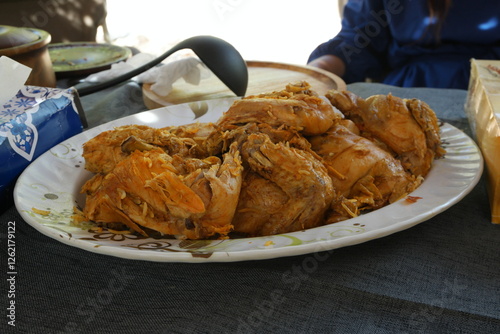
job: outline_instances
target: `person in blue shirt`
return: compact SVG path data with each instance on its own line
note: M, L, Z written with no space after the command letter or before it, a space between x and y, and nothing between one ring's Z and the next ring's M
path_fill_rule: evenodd
M500 59L500 0L493 0L350 0L344 8L341 32L332 39L318 46L311 54L308 60L309 65L328 70L341 77L348 83L372 80L396 86L407 87L426 87L467 89L470 75L470 59Z

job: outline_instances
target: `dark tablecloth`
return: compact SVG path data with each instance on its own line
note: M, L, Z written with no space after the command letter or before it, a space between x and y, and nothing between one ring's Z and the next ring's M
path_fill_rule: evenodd
M481 181L463 200L446 211L410 229L361 244L323 253L247 262L193 264L138 261L91 253L67 245L43 235L22 220L15 208L11 207L0 216L1 267L4 274L0 284L3 315L0 321L0 333L310 333L500 333L500 226L490 224L490 211L484 181ZM376 84L352 84L348 89L362 96L390 92L399 97L416 97L428 102L440 118L471 134L463 108L466 91L422 88L405 89ZM115 89L82 98L88 121L91 126L146 109L142 101L140 87L132 82ZM7 253L8 226L15 225L16 267L15 284L8 280ZM15 327L9 325L10 303L15 300ZM15 298L7 295L13 287Z

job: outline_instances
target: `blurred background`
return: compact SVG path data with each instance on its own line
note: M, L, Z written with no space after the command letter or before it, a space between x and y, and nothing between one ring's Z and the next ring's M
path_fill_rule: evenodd
M52 35L53 42L86 41L92 39L94 35L97 42L110 42L117 45L133 47L143 52L159 55L181 40L196 35L210 34L222 38L234 45L247 60L261 60L305 64L310 53L317 45L329 39L337 33L340 28L339 4L337 0L310 0L306 2L297 0L140 0L45 0L41 1L23 0L0 0L0 24L37 28L49 31Z
M333 37L340 30L340 18L337 0L311 0L307 1L293 0L145 0L138 1L121 0L107 0L107 25L109 38L114 44L137 47L140 51L157 55L162 53L181 40L196 35L210 34L224 39L237 48L245 59L272 61L300 64L305 64L310 53L317 45Z
M226 40L237 48L245 59L283 62L298 64L305 64L310 53L319 44L333 37L340 29L339 7L347 0L181 0L7 0L0 0L0 25L37 28L51 32L53 43L90 41L109 42L123 46L129 46L154 55L158 55L183 39L196 35L210 34Z

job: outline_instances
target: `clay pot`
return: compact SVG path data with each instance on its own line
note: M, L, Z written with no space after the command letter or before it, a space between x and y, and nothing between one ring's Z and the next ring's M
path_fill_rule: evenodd
M33 69L26 83L28 85L47 87L56 87L56 79L48 49L48 45L51 40L51 35L47 32L39 29L29 28L22 28L0 25L0 56L6 56Z

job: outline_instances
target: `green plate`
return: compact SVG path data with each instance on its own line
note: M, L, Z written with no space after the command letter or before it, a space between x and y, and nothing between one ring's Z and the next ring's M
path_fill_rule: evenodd
M57 75L83 75L101 71L110 68L112 64L125 60L131 56L131 50L127 48L109 44L91 43L77 43L58 43L49 45L49 52L53 68Z

